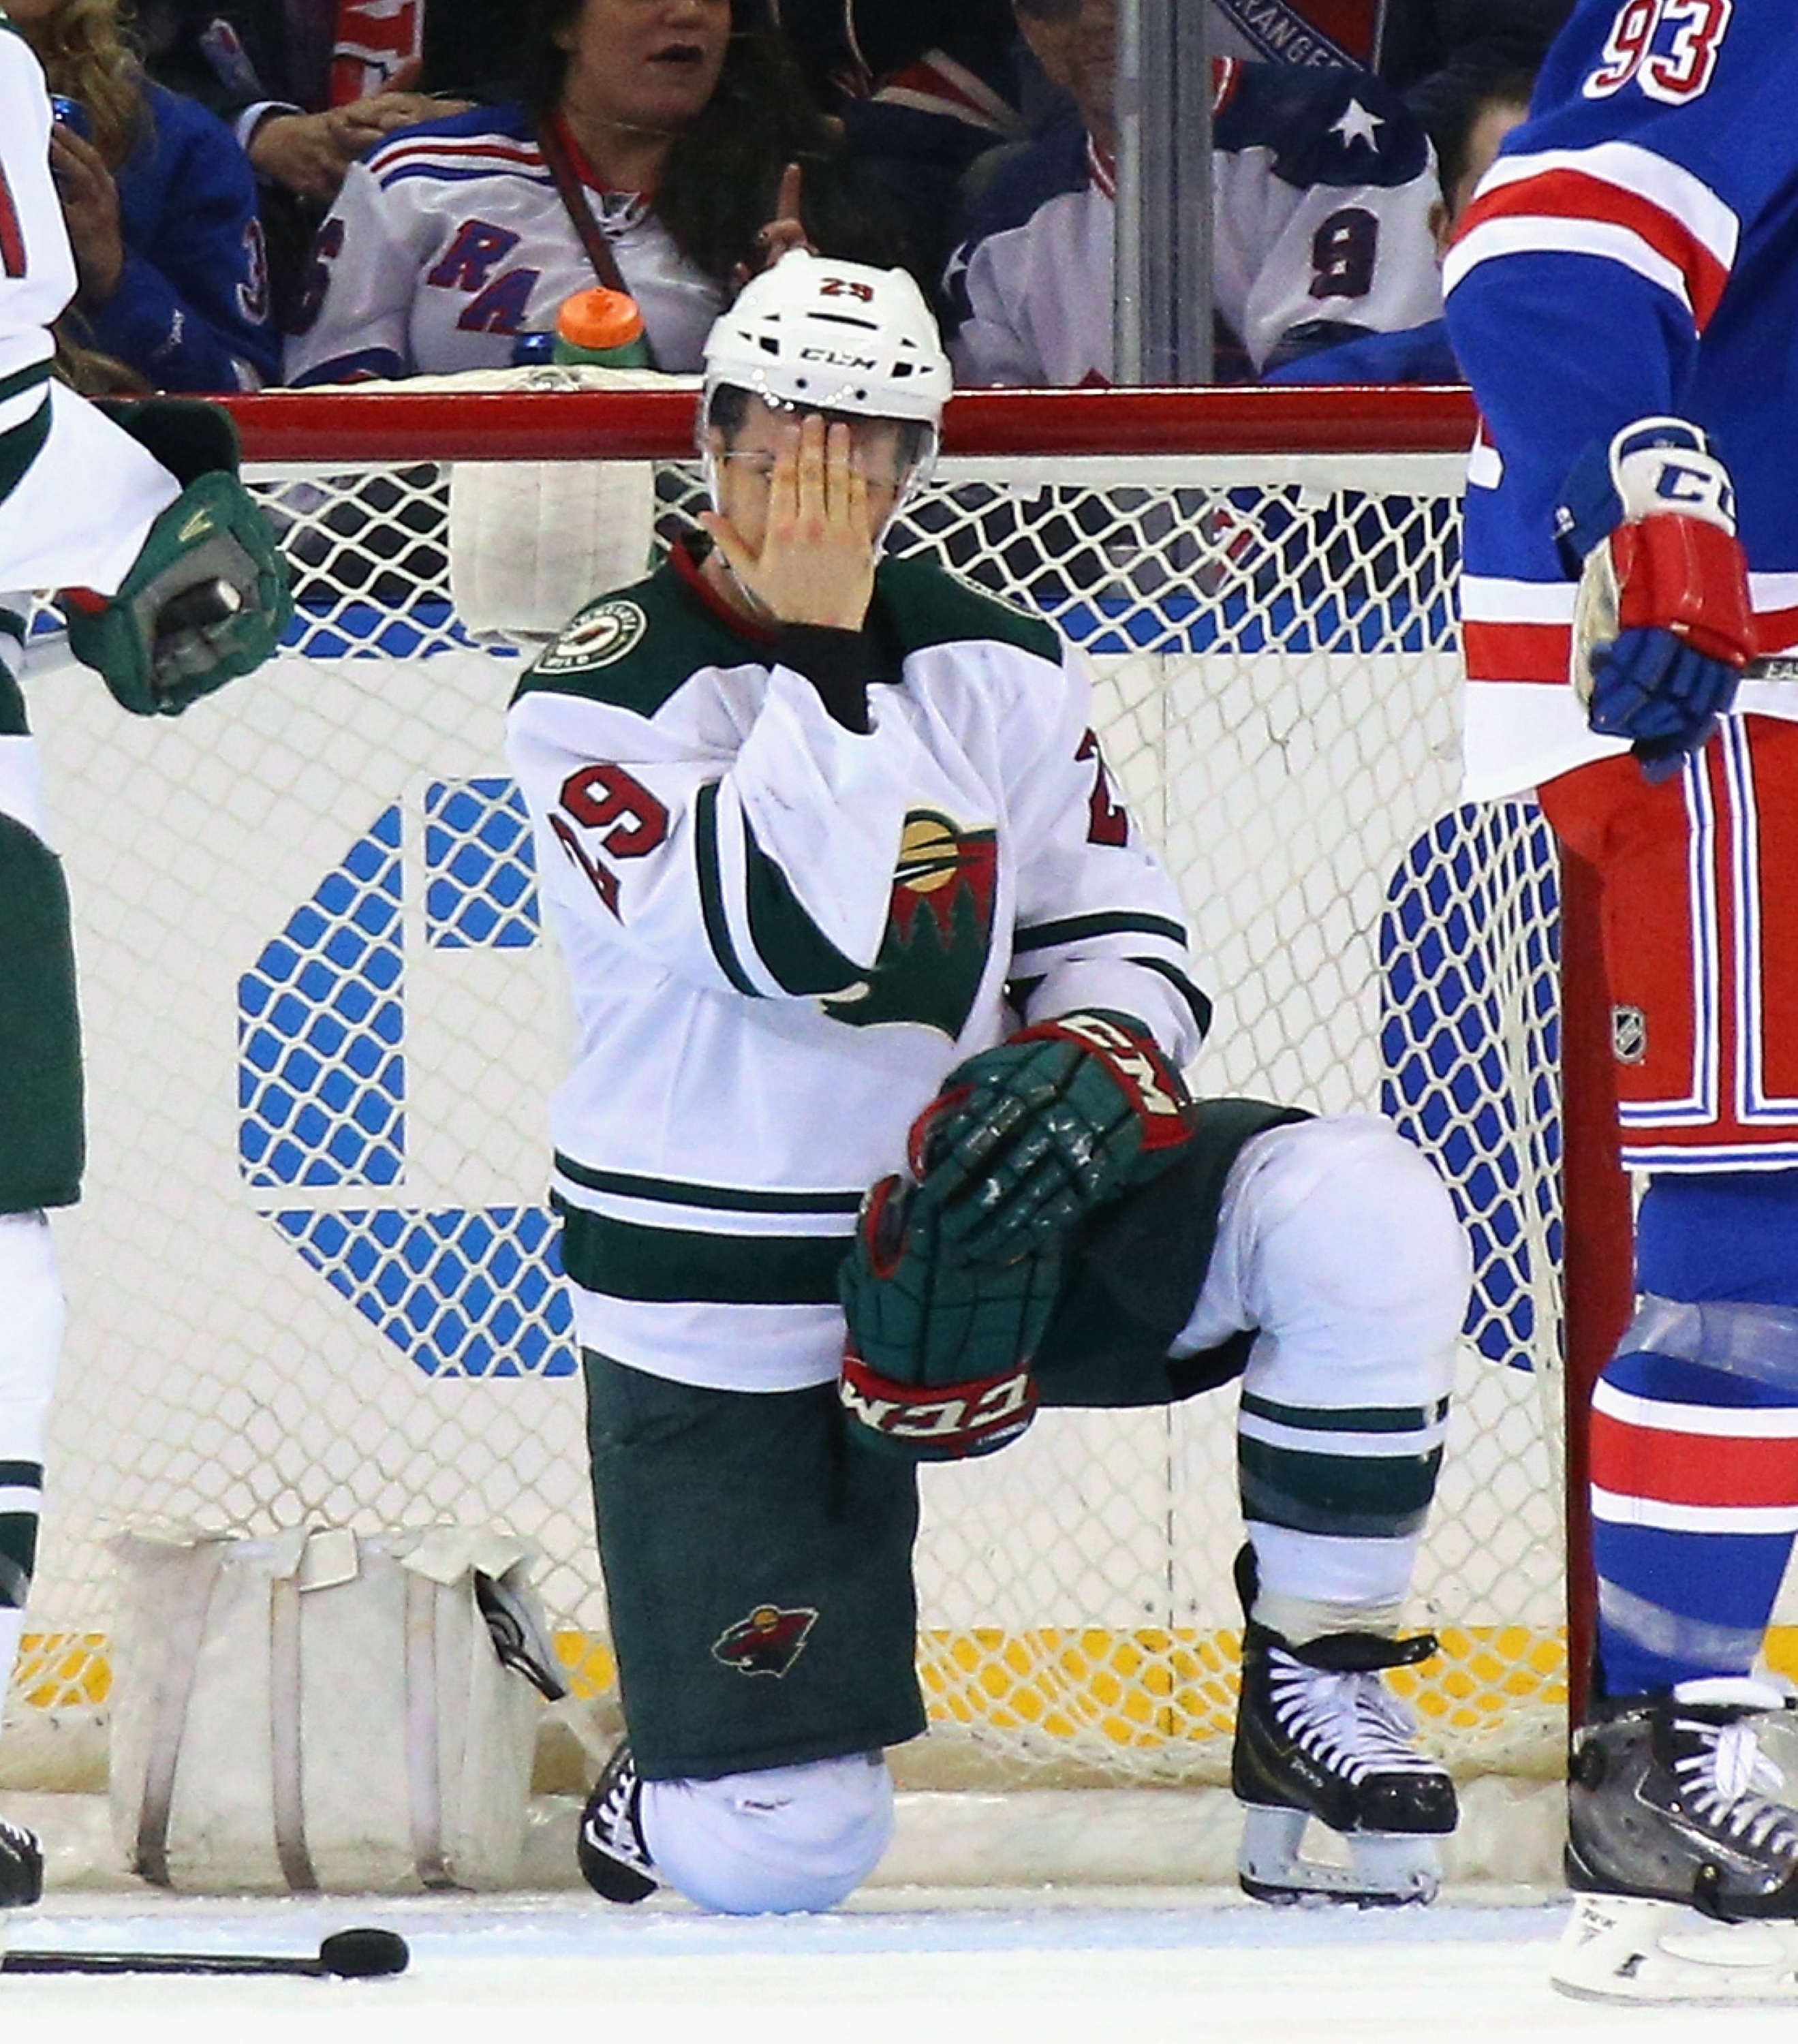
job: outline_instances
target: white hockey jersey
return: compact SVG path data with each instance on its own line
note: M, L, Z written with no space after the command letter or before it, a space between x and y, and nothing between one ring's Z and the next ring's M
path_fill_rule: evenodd
M1231 374L1227 346L1220 352L1220 381L1260 374L1270 362L1366 332L1400 331L1439 317L1443 305L1429 216L1440 194L1427 140L1401 102L1377 79L1359 74L1220 60L1213 63L1213 294L1222 339L1244 356ZM944 279L955 325L950 349L959 384L1067 386L1112 382L1115 215L1112 167L1076 121L1054 128L997 175L969 217Z
M563 301L595 285L594 271L522 109L488 106L396 133L352 167L332 213L316 236L309 274L286 340L284 371L290 385L317 384L508 367L519 333L551 330ZM606 188L585 170L578 144L565 129L562 136L571 159L584 175L588 206L642 314L657 367L670 373L697 371L705 338L725 301L723 288L683 256L640 194Z
M139 552L150 522L179 494L175 480L133 440L50 376L54 345L49 328L75 290L75 270L48 163L50 107L41 67L22 40L0 14L0 593L82 585L108 594L116 590Z
M1186 977L1184 920L1173 887L1116 802L1093 733L1083 662L1048 628L924 563L882 564L868 626L879 660L866 735L834 722L809 680L773 661L768 640L719 602L684 548L648 579L588 606L522 682L509 717L508 751L533 820L540 886L571 974L578 1030L578 1062L551 1108L563 1254L582 1345L655 1374L704 1386L777 1391L830 1380L843 1343L836 1280L863 1190L904 1161L906 1129L955 1064L1032 1017L1104 1006L1139 1016L1178 1063L1196 1052L1208 1009Z

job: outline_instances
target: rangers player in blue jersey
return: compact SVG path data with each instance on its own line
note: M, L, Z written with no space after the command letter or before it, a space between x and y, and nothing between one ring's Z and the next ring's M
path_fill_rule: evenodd
M1798 527L1790 471L1798 421L1798 36L1785 0L1584 0L1547 61L1531 113L1483 182L1446 267L1451 335L1485 417L1469 478L1464 596L1470 792L1496 797L1534 788L1563 841L1600 870L1623 1160L1647 1179L1637 1228L1638 1314L1593 1397L1592 1501L1600 1599L1594 1706L1573 1755L1569 1873L1583 1898L1556 1975L1573 1992L1640 1998L1798 1997L1798 1823L1762 1746L1783 1699L1752 1675L1798 1524ZM1692 1958L1692 1922L1746 1927Z

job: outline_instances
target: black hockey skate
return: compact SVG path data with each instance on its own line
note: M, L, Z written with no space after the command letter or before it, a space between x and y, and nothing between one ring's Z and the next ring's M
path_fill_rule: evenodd
M582 1812L578 1839L578 1859L582 1876L592 1890L610 1902L628 1904L644 1900L658 1888L640 1824L640 1785L628 1742L622 1743L614 1750L601 1772Z
M38 1836L25 1827L0 1818L0 1908L17 1908L37 1904L43 1891L43 1854Z
M1433 1635L1400 1641L1371 1634L1331 1635L1298 1647L1251 1619L1246 1622L1240 1692L1232 1757L1232 1789L1247 1810L1238 1863L1240 1886L1253 1897L1270 1902L1337 1901L1370 1908L1431 1901L1441 1883L1436 1839L1455 1829L1456 1792L1445 1769L1415 1750L1411 1715L1380 1679L1381 1669L1416 1663L1438 1650ZM1347 1868L1304 1859L1300 1847L1308 1821L1314 1816L1347 1842L1350 1862ZM1246 1605L1252 1600L1252 1585L1239 1570Z
M1572 1996L1604 2001L1701 2004L1798 2002L1798 1812L1773 1796L1782 1776L1761 1748L1761 1735L1793 1706L1776 1689L1748 1679L1719 1678L1681 1684L1669 1695L1606 1700L1577 1736L1569 1769L1567 1877L1576 1893L1574 1912L1550 1967L1554 1985Z

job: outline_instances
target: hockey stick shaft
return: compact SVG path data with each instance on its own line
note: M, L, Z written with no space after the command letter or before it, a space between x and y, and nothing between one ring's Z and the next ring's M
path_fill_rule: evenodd
M325 1938L316 1954L10 1949L0 1956L0 1972L25 1973L77 1973L121 1976L151 1974L294 1976L324 1978L360 1978L394 1976L405 1971L410 1958L408 1947L398 1934L383 1930L359 1929L336 1933Z
M316 1957L264 1954L52 1950L8 1950L0 1959L0 1971L7 1973L79 1973L108 1975L167 1974L276 1974L326 1977L332 1977Z

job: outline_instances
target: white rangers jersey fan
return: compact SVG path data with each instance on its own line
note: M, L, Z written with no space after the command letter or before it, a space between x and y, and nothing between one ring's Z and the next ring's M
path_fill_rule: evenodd
M520 332L552 330L562 302L596 283L595 274L526 116L520 107L482 107L396 134L351 168L334 209L317 236L306 286L287 340L284 369L290 384L317 384L507 367ZM585 166L577 142L564 128L561 139L626 286L638 302L658 367L681 374L697 370L706 332L724 303L723 289L683 256L640 194L607 188Z
M1429 143L1401 102L1377 79L1359 74L1220 60L1213 64L1213 285L1220 341L1220 381L1259 374L1274 363L1362 333L1410 328L1439 317L1443 307L1429 218L1439 194ZM950 346L959 383L1062 386L1112 381L1114 188L1112 163L1075 120L1055 127L999 173L972 212L944 281L957 328Z

